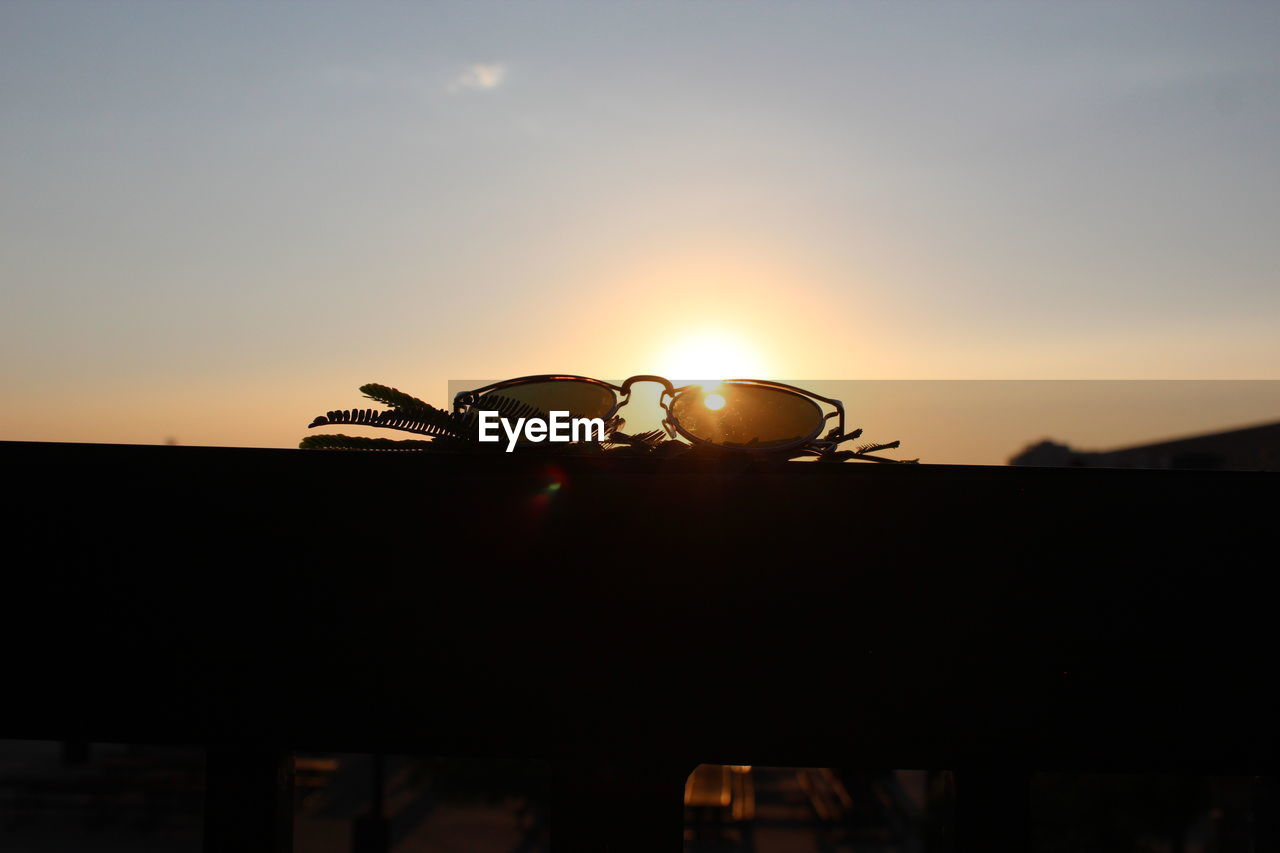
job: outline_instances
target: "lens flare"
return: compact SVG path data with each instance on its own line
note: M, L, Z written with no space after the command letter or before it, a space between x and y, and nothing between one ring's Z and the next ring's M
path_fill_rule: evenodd
M711 410L721 410L726 404L725 398L718 394L709 394L704 399L704 405Z
M533 519L541 518L550 508L556 496L566 484L568 479L563 469L556 465L552 465L543 470L544 485L530 497L529 504Z

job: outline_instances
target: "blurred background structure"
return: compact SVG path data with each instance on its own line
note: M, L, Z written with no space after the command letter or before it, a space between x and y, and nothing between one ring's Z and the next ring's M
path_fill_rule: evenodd
M1008 464L1063 467L1151 468L1218 470L1280 470L1280 422L1259 426L1183 438L1143 445L1098 451L1085 451L1049 440L1030 445L1011 459Z

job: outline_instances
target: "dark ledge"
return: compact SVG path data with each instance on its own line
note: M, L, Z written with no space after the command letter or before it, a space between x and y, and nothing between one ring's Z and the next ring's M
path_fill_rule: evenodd
M169 742L586 759L944 768L966 766L1263 772L1278 759L1273 706L1275 513L1280 474L721 462L694 459L566 458L23 443L0 443L4 488L6 698L0 737Z

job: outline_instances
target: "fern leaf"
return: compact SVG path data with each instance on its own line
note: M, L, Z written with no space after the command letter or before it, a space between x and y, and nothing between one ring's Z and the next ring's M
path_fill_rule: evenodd
M889 449L895 449L900 447L900 440L896 440L891 442L878 444L874 443L865 444L856 448L856 452L860 454L872 453Z
M636 447L647 449L653 449L666 442L666 433L661 430L654 430L633 435L629 435L615 430L607 435L606 444Z
M332 410L325 415L316 417L308 428L331 425L348 424L392 429L432 436L456 436L450 416L442 411L443 419L434 416L405 413L395 410L382 411L371 409Z
M437 408L416 397L391 387L375 383L360 386L360 390L367 398L402 411L411 411L416 413L427 412L438 412L442 414L447 414L442 410Z
M478 442L480 420L479 411L496 411L499 417L513 423L521 419L537 418L546 419L548 414L535 407L511 398L491 394L486 396L473 407L462 413L449 413L449 428L455 435Z

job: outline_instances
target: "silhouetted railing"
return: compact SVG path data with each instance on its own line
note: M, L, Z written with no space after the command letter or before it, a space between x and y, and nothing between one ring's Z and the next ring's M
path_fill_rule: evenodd
M675 850L680 843L685 778L697 763L956 769L961 850L1024 848L1026 775L1037 769L1140 770L1273 774L1277 757L1272 691L1276 474L593 459L3 443L7 613L0 638L8 652L1 738L203 744L208 748L207 851L288 850L289 753L301 749L548 758L556 767L553 844L564 850ZM1258 850L1275 841L1270 784L1259 787ZM610 834L625 813L628 837Z

